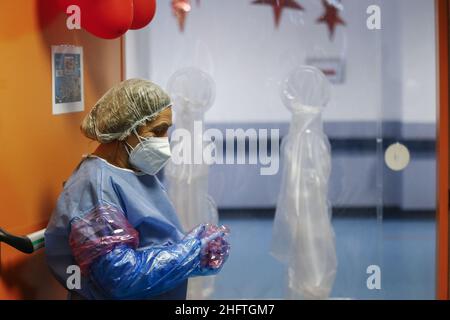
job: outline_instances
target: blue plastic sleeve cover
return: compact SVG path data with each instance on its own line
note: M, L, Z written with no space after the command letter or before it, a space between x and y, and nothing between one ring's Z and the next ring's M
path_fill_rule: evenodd
M115 299L145 299L165 292L179 285L189 277L195 276L216 274L221 268L210 268L206 269L200 264L204 256L202 248L201 234L199 231L205 226L195 229L179 242L174 244L153 246L142 249L137 249L137 232L128 222L123 214L117 208L110 206L100 206L82 218L71 223L70 243L74 257L78 264L83 266L83 271L106 296Z
M91 266L90 275L95 284L108 296L114 299L144 299L156 295L161 294L177 286L186 279L197 269L200 262L199 256L200 250L200 241L196 239L189 239L168 247L154 247L141 251L137 251L125 245L118 246L112 251L99 259Z

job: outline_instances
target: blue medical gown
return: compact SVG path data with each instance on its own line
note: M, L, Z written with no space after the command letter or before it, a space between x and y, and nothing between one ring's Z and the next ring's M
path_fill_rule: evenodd
M76 293L87 299L131 298L136 299L186 299L187 278L182 265L177 268L181 270L171 270L171 277L175 278L176 287L172 288L170 283L163 284L161 288L166 292L158 292L157 295L144 296L139 284L131 284L140 292L127 292L127 284L123 287L118 287L122 295L112 296L99 288L98 283L108 284L111 279L116 279L124 272L131 272L133 277L130 281L141 281L143 276L139 271L139 267L151 261L154 252L145 253L145 248L167 248L182 241L184 237L178 218L171 204L165 189L156 176L137 173L133 171L116 167L97 157L88 157L83 160L65 184L45 233L45 248L47 261L50 268L59 282L65 287L68 278L72 275L67 268L71 265L76 265L69 243L70 227L73 219L84 216L100 204L112 205L121 210L132 227L139 232L139 248L135 250L124 246L119 246L91 266L91 276L83 275L81 279L81 289L73 289ZM187 246L193 252L184 252L184 254L198 256L199 247ZM131 260L134 270L127 270L127 265ZM98 281L93 281L92 276Z

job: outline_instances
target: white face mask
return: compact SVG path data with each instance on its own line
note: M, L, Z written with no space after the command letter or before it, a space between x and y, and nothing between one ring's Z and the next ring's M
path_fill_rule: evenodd
M127 151L129 155L129 163L136 169L150 175L155 175L165 166L170 159L171 155L170 146L168 137L149 137L147 138L141 137L135 132L136 135L140 142L133 148L127 144L132 150L131 152Z

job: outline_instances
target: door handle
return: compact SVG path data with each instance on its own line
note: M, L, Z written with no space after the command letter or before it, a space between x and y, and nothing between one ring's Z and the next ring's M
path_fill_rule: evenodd
M22 236L13 235L0 228L0 243L3 242L20 251L24 253L30 254L43 247L44 247L44 235L46 228L28 235Z

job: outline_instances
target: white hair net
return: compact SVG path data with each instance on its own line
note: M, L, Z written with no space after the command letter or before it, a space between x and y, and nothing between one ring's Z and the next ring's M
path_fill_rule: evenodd
M81 130L86 137L103 143L107 143L116 140L124 140L134 129L143 124L154 119L159 113L171 105L170 97L157 85L147 80L139 79L130 79L124 81L113 87L103 95L84 119L81 126Z

